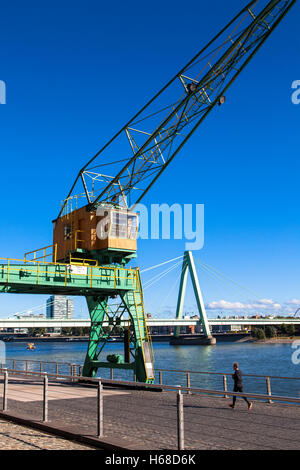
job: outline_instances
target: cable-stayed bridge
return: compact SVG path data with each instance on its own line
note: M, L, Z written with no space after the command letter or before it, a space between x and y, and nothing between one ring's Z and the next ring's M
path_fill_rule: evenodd
M83 319L62 320L44 319L26 319L0 319L0 328L43 328L90 327L91 322L89 318ZM257 318L214 318L208 320L210 326L214 326L218 325L222 326L227 325L255 326L291 324L300 325L300 318ZM185 318L181 319L169 318L150 318L146 320L149 327L168 326L194 326L201 325L201 319L191 319ZM129 320L121 320L121 326L127 326ZM109 321L104 321L102 326L109 326Z

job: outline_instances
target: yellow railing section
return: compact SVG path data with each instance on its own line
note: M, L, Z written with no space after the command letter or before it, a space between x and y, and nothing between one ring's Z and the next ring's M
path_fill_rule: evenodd
M153 346L149 329L147 323L144 309L143 294L140 279L139 273L139 269L137 267L137 289L135 289L139 292L140 298L140 304L137 303L136 294L134 290L133 293L134 302L137 316L138 326L141 340L142 352L145 365L147 361L145 354L143 340L149 345L149 351L151 359L153 365L155 360L154 355ZM143 329L146 335L142 334L142 329L140 320L143 321ZM147 380L149 379L147 367L145 369ZM139 307L141 308L142 318L140 319L139 312ZM155 377L150 377L151 379Z
M78 243L82 242L86 241L85 240L78 238L81 236L78 234L82 233L81 234L85 232L82 230L76 230L74 233L73 231L74 235L74 246L75 244L74 249L80 248L79 246L78 248ZM72 237L72 232L71 235ZM82 239L82 234L81 237Z
M70 255L69 259L69 263L72 265L77 266L94 266L98 267L98 260L94 259L88 259L73 257Z
M82 193L77 195L71 196L65 200L61 201L62 212L61 217L65 217L68 218L71 213L76 210L80 207L80 201L77 200L81 198L87 199L86 198L86 193Z
M144 309L144 303L142 287L140 280L140 276L139 269L138 267L137 271L138 291L139 289L141 299L141 303L143 315L144 322L146 335L147 342L149 343L150 347L150 351L152 362L153 364L155 361L154 352L153 347L152 340L149 328L147 322Z
M31 251L24 254L24 263L41 260L42 259L44 263L46 262L46 258L51 257L54 259L54 263L56 263L57 257L57 244L53 244L55 245L51 245L44 247L40 248L36 250ZM47 250L52 247L52 252L47 254ZM33 259L28 259L28 255L33 255ZM39 255L39 256L36 255L40 254Z
M84 266L90 269L84 273L80 272L72 272L72 266L78 267L78 265L40 261L36 258L32 260L17 259L11 258L0 258L0 284L2 280L1 276L6 275L6 283L10 283L10 278L13 273L22 271L22 274L27 273L36 277L38 286L41 282L41 278L43 274L48 276L52 273L47 268L50 266L59 266L65 268L60 272L64 277L64 285L66 286L71 283L72 279L77 278L86 280L87 282L86 286L91 288L95 287L93 282L100 278L110 280L113 282L113 287L117 289L119 281L126 280L130 281L132 289L135 289L137 285L137 270L129 268L122 268L111 266ZM23 264L26 266L16 266L16 264Z

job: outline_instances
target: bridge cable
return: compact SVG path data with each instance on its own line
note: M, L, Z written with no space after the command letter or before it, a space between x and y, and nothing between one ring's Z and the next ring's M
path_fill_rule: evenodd
M243 286L227 276L221 272L217 270L211 266L205 263L203 263L198 259L197 258L198 263L204 268L207 270L209 270L216 276L220 277L220 279L231 283L237 286L241 289L246 291L249 293L250 293L259 299L262 297L258 295L258 294L251 290L246 287Z
M157 282L166 275L174 269L180 265L181 265L181 261L171 267L155 276L151 279L145 283L145 285L144 290L148 288Z
M142 270L139 272L143 273L156 268L164 265L171 262L176 260L184 258L182 254L181 256L174 258L159 264L153 266Z

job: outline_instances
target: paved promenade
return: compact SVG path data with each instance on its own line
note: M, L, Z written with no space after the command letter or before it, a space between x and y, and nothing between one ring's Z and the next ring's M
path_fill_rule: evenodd
M27 427L18 425L5 420L0 419L0 450L95 450L91 448L71 441L56 437L52 435L31 429Z
M245 403L238 398L236 410L229 408L230 399L193 395L184 395L185 443L187 449L300 449L300 407L287 404L271 404L254 401L253 409L248 411ZM104 395L104 438L117 440L123 445L138 449L176 449L177 442L176 433L176 394L171 392L123 391L105 388ZM96 388L85 385L63 386L49 384L49 419L52 425L66 426L76 432L88 435L96 435ZM26 415L32 419L40 420L42 415L42 383L26 384L26 380L10 379L8 401L8 411L22 415ZM2 385L0 385L0 395L2 392Z

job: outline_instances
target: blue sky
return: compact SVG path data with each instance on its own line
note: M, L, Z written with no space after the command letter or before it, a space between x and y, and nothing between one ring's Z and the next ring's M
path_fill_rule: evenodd
M1 207L0 256L17 258L29 251L52 242L52 219L56 217L59 207L80 167L232 17L247 2L223 1L197 2L186 8L178 0L144 2L46 1L42 3L33 1L6 3L1 10L1 66L0 79L5 81L7 88L7 105L0 105L1 139L1 178L0 193ZM200 278L206 303L226 301L221 310L224 314L230 311L230 302L242 302L246 310L259 299L268 299L286 309L289 301L300 298L299 285L300 266L299 261L300 224L299 215L299 130L300 106L291 103L291 83L300 78L300 40L298 32L300 7L298 2L227 93L226 104L211 114L145 198L145 203L174 203L205 204L205 245L196 256L259 295L255 298L245 291L234 291L225 286L217 286L200 271ZM137 263L143 268L180 255L185 249L185 240L141 240L139 244ZM163 280L145 291L147 309L154 314L171 314L176 303L176 272L172 272ZM22 296L9 296L2 294L0 314L4 316L42 303L44 297ZM194 302L189 288L186 310L193 309ZM174 289L163 306L162 301L173 284ZM77 315L81 315L81 302L77 301Z

